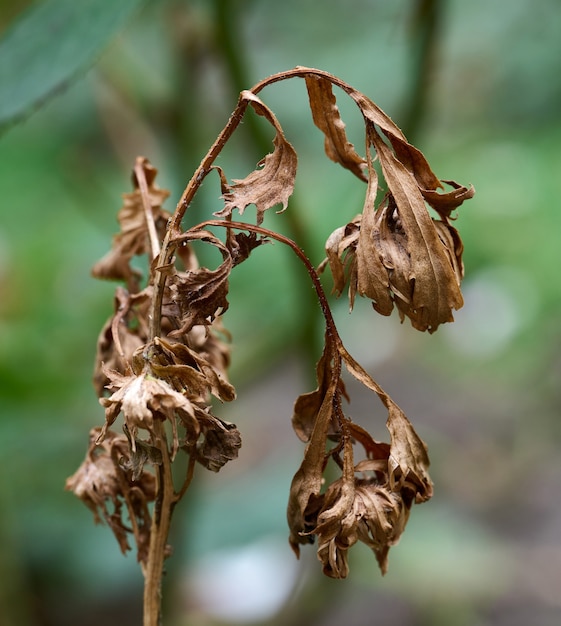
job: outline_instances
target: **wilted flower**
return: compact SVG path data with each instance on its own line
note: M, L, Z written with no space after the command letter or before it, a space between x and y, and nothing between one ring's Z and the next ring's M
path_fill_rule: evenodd
M334 578L345 578L348 573L348 551L357 541L361 541L374 551L383 575L387 570L387 557L390 547L397 543L405 527L409 515L411 500L407 506L400 493L392 492L386 485L381 485L374 479L361 479L355 478L352 482L342 478L331 484L325 495L323 506L317 518L317 524L312 533L318 536L318 557L323 565L323 573Z

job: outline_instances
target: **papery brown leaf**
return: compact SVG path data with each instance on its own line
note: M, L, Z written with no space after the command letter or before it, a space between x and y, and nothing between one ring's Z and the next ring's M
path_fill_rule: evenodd
M435 209L444 220L451 218L451 212L458 208L464 201L472 198L475 194L475 190L473 186L467 187L460 185L454 181L450 180L442 180L441 182L453 187L452 191L446 193L442 193L437 191L421 188L421 192L424 198L431 207Z
M353 358L341 344L338 349L347 369L357 380L376 393L387 409L388 415L386 424L390 434L391 440L388 459L388 483L392 491L409 490L413 490L415 498L419 502L427 500L432 496L433 490L432 483L428 471L430 463L426 446L416 433L411 423L400 408L390 397ZM355 433L355 437L359 438L359 434ZM372 454L373 459L378 458Z
M393 301L388 273L382 262L374 234L377 227L377 216L375 212L375 204L378 191L378 182L371 158L368 153L368 165L369 179L360 225L360 229L356 251L356 285L351 282L350 289L350 300L352 306L355 291L371 300L375 310L382 315L389 315L393 309Z
M346 225L335 230L328 238L325 245L327 259L333 279L334 283L333 291L339 296L342 292L348 279L350 287L349 292L350 305L352 310L356 291L357 277L356 249L359 237L361 216L357 216L354 220ZM323 263L318 270L323 271Z
M196 408L186 396L176 391L165 381L152 376L146 372L135 376L122 376L116 372L107 372L111 382L112 395L108 398L100 398L100 402L105 408L106 422L98 439L98 443L102 442L107 432L121 412L131 437L133 451L139 429L153 433L155 420L169 420L174 430L174 452L178 446L178 439L176 429L176 414L180 417L182 421L198 434L199 428L195 415Z
M207 402L210 393L221 400L227 402L234 400L236 396L234 387L225 379L222 371L217 369L200 353L179 342L172 343L160 338L155 338L155 345L157 352L150 361L152 371L162 378L181 383L178 388L184 389L191 401ZM159 353L167 359L158 358Z
M406 503L399 493L391 491L385 483L375 478L357 479L355 472L373 472L386 478L388 473L382 470L388 465L382 460L365 460L354 466L351 440L347 438L344 444L343 476L329 486L324 496L321 509L317 517L317 525L311 532L318 536L318 557L323 564L323 573L333 578L345 578L349 571L347 558L348 550L359 540L374 551L383 574L387 572L387 559L389 548L397 543L404 530L408 519L411 502Z
M428 472L429 462L428 454L426 445L418 436L411 423L395 403L391 408L388 416L387 425L391 438L390 456L388 461L389 471L389 485L392 491L410 491L417 502L422 502L431 498L433 493L433 484Z
M134 532L137 546L137 554L139 561L146 561L150 530L150 515L148 504L155 500L155 477L140 466L133 471L134 464L131 460L129 442L125 436L108 431L102 442L98 443L101 435L101 429L97 428L90 431L90 440L86 458L75 474L67 479L65 488L75 493L92 511L96 522L105 521L110 527L118 542L122 552L126 553L130 548L128 538ZM130 526L129 521L133 516L136 522L134 531Z
M352 172L360 179L366 181L367 179L364 173L365 159L358 155L352 143L348 141L345 129L345 125L341 119L339 110L336 104L336 99L333 93L331 82L325 78L309 74L305 79L314 124L325 134L325 152L330 159Z
M208 414L208 419L200 421L203 435L203 440L197 443L194 453L198 462L208 469L214 472L218 472L226 463L237 458L239 450L242 444L241 435L235 424L226 422Z
M107 370L116 371L122 374L130 373L130 366L135 352L146 342L148 334L148 308L151 292L151 287L131 296L129 292L121 286L115 290L114 314L104 325L98 338L93 380L95 389L99 398L105 394L105 388L109 381L106 374Z
M323 398L318 410L312 432L305 450L303 460L291 483L287 512L287 518L290 531L289 542L295 554L299 557L299 544L309 543L314 540L308 534L315 525L315 517L314 513L317 509L321 489L325 458L327 437L334 417L335 407L335 400L339 383L339 377L332 375L325 390ZM333 341L328 341L326 347L325 362L329 363L335 356Z
M118 219L120 226L120 231L113 239L112 250L93 266L92 273L96 278L126 281L130 292L134 293L139 290L138 283L139 273L129 265L133 256L147 253L149 249L148 231L142 198L137 179L133 177L135 189L132 193L123 194L124 204L118 214ZM163 201L170 195L167 190L159 188L154 182L157 171L147 160L139 157L140 162L145 173L152 213L157 230L161 233L165 227L170 214L162 208Z
M438 220L433 220L434 226L445 250L459 284L464 277L464 266L462 258L463 250L463 243L457 230L451 224L446 221Z
M297 399L294 406L292 420L292 425L295 432L300 439L305 442L309 441L315 426L316 421L322 404L332 384L333 372L332 364L330 360L330 351L326 345L317 366L317 375L318 387L314 391L302 394ZM336 421L336 417L333 413L332 418L328 431L328 435L334 435L340 432L340 426ZM348 399L343 380L339 379L336 392Z
M228 279L233 266L233 262L229 251L221 240L208 231L191 231L176 239L176 244L197 239L209 243L219 249L223 258L223 262L215 271L202 267L198 269L184 272L177 272L172 268L168 268L171 272L168 281L171 300L177 304L181 317L179 321L181 328L172 332L169 336L179 336L187 333L196 325L202 325L207 326L213 323L216 318L227 310L229 305L227 299L229 285Z
M241 215L246 207L253 203L257 209L257 224L261 224L266 210L281 203L283 211L287 208L289 198L293 191L297 167L297 155L293 147L286 139L280 125L272 111L255 95L249 91L242 91L241 98L247 100L258 114L266 118L276 130L274 141L275 149L260 162L260 169L255 170L244 179L236 180L224 195L225 207L214 215L228 218L236 207Z
M231 337L221 322L221 318L217 318L210 327L203 325L194 325L184 339L185 345L191 350L197 353L200 357L205 359L208 363L224 381L228 381L228 370L230 363L230 345Z
M453 321L452 310L461 308L463 301L458 281L448 254L436 230L414 176L395 156L373 129L369 135L375 147L393 200L385 208L378 219L363 216L357 256L364 257L371 251L372 246L378 249L388 278L381 274L377 261L375 271L369 275L370 283L362 284L360 270L358 290L361 294L376 287L379 291L386 289L388 281L401 315L407 315L416 329L434 332L442 322ZM367 252L363 253L359 250L364 242L368 242ZM380 312L389 310L389 303Z

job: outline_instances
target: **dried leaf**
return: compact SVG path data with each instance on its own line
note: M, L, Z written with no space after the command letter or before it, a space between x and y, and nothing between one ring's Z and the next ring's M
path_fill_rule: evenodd
M152 376L147 372L134 376L122 376L116 372L106 372L111 381L112 395L108 398L100 398L100 403L105 407L106 421L97 443L102 442L107 432L118 416L122 411L124 420L132 439L132 447L133 451L139 428L153 434L155 420L169 420L174 429L174 451L178 446L178 440L176 430L176 413L181 418L182 422L198 434L199 428L195 415L195 408L188 398L175 390L165 381Z
M400 493L390 490L384 480L379 480L377 474L387 463L383 459L363 461L354 467L352 445L348 436L344 443L343 476L329 486L323 498L321 509L317 516L317 524L311 533L318 536L318 558L323 564L323 573L334 578L345 578L349 571L347 558L348 550L358 541L363 542L374 551L383 574L387 572L387 559L389 548L397 543L404 530L408 519L411 501L405 502ZM363 473L367 471L375 471L374 478L359 479L354 474L359 471ZM382 471L382 477L387 477L387 473Z
M309 441L315 426L316 421L322 404L332 384L333 373L332 362L329 360L330 352L326 346L317 365L317 375L318 387L314 391L302 394L298 397L295 403L293 412L292 423L293 428L299 438L305 442ZM336 423L336 416L334 413L328 431L328 435L334 435L340 432L340 425ZM343 380L339 378L337 385L337 393L348 399Z
M239 450L242 444L240 432L235 425L218 419L212 416L212 422L202 423L203 440L198 442L195 452L196 454L196 460L208 469L214 472L218 472L226 463L237 458Z
M389 469L389 484L392 491L410 491L418 503L423 502L431 498L433 493L433 485L428 473L429 461L426 445L419 437L410 422L395 403L391 408L387 421L387 425L391 438L390 454L388 463Z
M170 299L178 306L181 317L179 321L181 328L171 333L170 336L179 336L187 333L196 325L208 326L213 323L216 318L227 310L229 305L227 300L228 288L228 279L233 266L232 258L227 248L221 240L208 231L200 230L188 232L175 240L177 246L184 242L198 239L209 243L219 249L223 258L223 262L215 271L202 267L198 269L184 272L178 272L173 268L168 268L171 274L168 279L170 295Z
M234 400L236 396L234 387L226 380L222 371L215 369L211 362L198 352L179 342L172 343L156 337L155 344L155 353L150 360L151 370L160 377L169 381L179 390L185 390L191 401L207 402L211 393L222 401L228 402Z
M286 139L279 123L271 110L255 95L249 91L243 91L241 97L249 102L258 114L265 117L277 131L274 140L275 149L260 162L260 169L255 170L245 178L241 180L235 180L224 195L225 205L223 210L214 214L221 217L230 217L235 207L241 215L249 204L254 204L257 209L257 223L261 224L266 210L278 204L282 205L282 211L287 208L289 198L293 191L297 167L297 155L293 147Z
M104 439L100 442L101 430L96 428L90 432L90 440L86 458L75 474L67 479L65 488L74 492L92 511L96 522L105 521L110 527L116 538L123 554L130 549L128 538L134 531L137 548L138 560L144 562L147 557L150 529L150 512L147 504L155 500L155 476L144 469L144 464L137 467L131 456L129 440L123 435L118 435L111 430L106 433ZM129 522L133 517L135 522L132 529Z
M306 447L303 460L291 483L287 512L287 518L290 531L289 542L296 555L299 556L299 544L309 543L314 540L307 534L313 530L319 502L326 451L326 441L334 417L339 378L332 375L325 390L323 398L318 410L313 428ZM335 356L333 342L329 341L326 346L325 362L329 363Z
M356 285L351 282L350 289L351 305L353 301L355 292L370 299L375 310L382 315L389 315L393 308L393 301L390 289L390 282L387 271L382 262L375 238L373 234L376 230L376 221L375 204L378 191L378 182L376 173L373 166L370 154L368 154L368 166L369 178L362 215L356 251Z
M93 380L95 389L99 398L105 394L105 388L109 381L106 374L106 370L112 370L124 374L131 373L130 368L135 352L146 342L148 334L148 310L151 288L146 289L132 296L123 287L117 287L115 294L114 306L115 310L114 314L106 323L102 329L98 338Z
M395 210L399 224L399 236L402 249L404 244L411 263L403 268L403 252L396 253L396 247L400 245L391 229L374 228L370 233L384 248L382 255L385 267L389 270L390 282L399 295L400 313L409 316L415 328L434 332L442 322L453 321L452 310L461 308L463 301L458 280L448 254L436 230L414 176L394 155L375 132L370 134L377 152L387 184L395 202ZM405 286L409 286L408 291L401 293Z
M350 287L349 297L352 310L356 290L357 276L356 278L357 267L355 254L360 231L361 216L357 216L354 220L346 225L335 230L328 238L325 245L327 260L333 277L334 285L333 290L339 296L342 292L348 280ZM323 270L323 263L319 271Z
M147 253L149 249L149 238L141 192L135 176L133 178L135 189L132 193L123 194L124 204L118 215L120 227L120 232L114 236L112 248L92 269L93 276L97 278L126 281L129 290L132 294L138 291L138 281L139 273L129 265L133 256ZM164 229L170 214L160 207L169 195L169 191L159 188L154 182L157 171L147 160L139 157L142 166L146 177L148 188L149 199L155 224L161 233Z
M352 172L362 180L367 181L364 171L366 160L356 153L354 146L348 141L344 124L341 118L332 89L331 82L322 77L309 75L305 78L314 124L325 134L325 152L329 158Z

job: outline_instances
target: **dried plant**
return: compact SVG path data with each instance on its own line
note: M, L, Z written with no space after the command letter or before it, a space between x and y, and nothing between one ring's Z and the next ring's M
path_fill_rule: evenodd
M291 423L305 445L304 458L292 481L287 512L290 545L298 556L301 544L318 542L318 555L326 575L340 579L348 575L347 551L359 540L372 548L383 574L387 569L389 548L400 539L413 504L429 500L433 490L426 447L401 409L348 353L338 333L318 274L329 267L337 295L347 287L352 308L357 293L371 300L375 310L386 316L396 307L402 320L407 316L416 329L433 332L461 306L462 242L451 222L453 212L474 190L436 177L422 153L409 143L392 120L364 95L332 75L301 66L269 77L241 95L233 114L189 182L172 216L161 208L168 193L155 185L156 171L145 158L138 158L134 167L134 192L125 195L119 217L120 229L108 254L92 269L95 276L124 282L115 292L114 313L99 334L94 384L105 413L105 425L92 430L86 460L66 484L93 512L95 521L106 520L125 553L133 540L145 579L144 626L154 626L159 622L162 567L171 550L167 542L172 512L189 487L197 463L215 472L238 455L242 439L236 426L214 416L211 409L213 398L229 403L236 395L226 376L229 360L228 335L221 322L228 308L228 279L234 267L247 260L255 248L273 239L289 246L305 266L317 295L325 321L325 345L317 367L317 389L297 398ZM293 190L298 158L271 109L257 96L266 85L296 77L305 79L313 121L325 136L325 154L367 184L363 212L327 237L326 259L316 271L296 242L263 226L266 211L276 206L286 209ZM230 181L214 162L250 106L274 127L274 148L245 179ZM377 396L386 409L389 442L379 442L343 412L348 397L342 377L343 369ZM220 177L223 205L211 220L186 228L181 225L186 212L206 176L213 171ZM365 124L365 157L360 156L348 140L332 87L338 87L357 104ZM223 260L215 270L199 266L192 244L197 240L217 248ZM149 259L146 283L130 261L143 254ZM258 211L255 225L234 219L253 204ZM179 483L172 467L179 454L187 457L186 470ZM326 485L328 464L337 469L339 478ZM377 159L386 188L382 189L374 164ZM120 415L123 435L114 431ZM225 229L222 240L210 230Z

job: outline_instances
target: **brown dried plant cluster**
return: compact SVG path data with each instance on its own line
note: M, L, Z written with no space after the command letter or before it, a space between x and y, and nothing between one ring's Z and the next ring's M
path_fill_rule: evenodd
M368 98L334 76L315 69L299 67L270 77L241 94L236 109L189 182L172 216L161 207L169 193L155 185L156 171L145 158L137 159L133 174L134 192L125 195L111 251L93 269L95 277L122 281L115 294L114 312L99 336L94 384L105 413L105 425L92 429L86 459L66 485L90 507L96 521L106 520L125 552L133 539L145 578L145 625L157 623L163 562L170 552L167 540L172 511L190 484L197 463L215 472L237 456L242 441L237 427L212 414L212 401L230 402L236 394L226 375L229 362L228 335L221 322L228 308L228 279L235 266L247 260L254 248L273 239L289 246L306 267L325 317L325 346L317 367L318 388L297 398L292 421L297 436L306 443L304 458L292 481L288 505L289 542L298 556L300 545L318 541L318 555L326 575L340 579L348 575L348 550L359 540L373 549L382 572L386 571L389 548L401 538L413 503L425 502L433 495L426 447L403 412L346 350L337 331L318 273L330 268L337 295L347 287L352 308L356 294L370 299L375 310L388 316L395 305L402 320L407 316L415 328L433 333L441 323L453 321L452 311L463 306L460 285L463 273L461 240L451 221L452 212L474 193L473 188L437 179L422 153L408 142L397 126ZM362 212L327 238L325 261L315 270L297 243L263 226L266 210L279 205L285 210L293 190L298 158L271 109L256 95L269 84L296 77L305 79L314 124L324 133L326 155L367 184ZM229 182L224 171L213 163L250 107L274 128L274 148L245 179ZM374 393L386 409L389 442L379 442L343 412L348 397L343 380L343 369ZM219 175L223 204L210 220L187 228L181 225L186 212L206 176L213 171ZM365 124L365 157L359 155L347 137L332 88L336 86L357 104ZM192 246L195 240L217 248L223 260L215 270L200 266ZM145 284L133 262L137 256L147 256L149 269ZM235 220L250 204L257 208L256 224ZM182 455L181 473L173 469ZM122 435L115 429L120 415ZM378 161L382 183L374 165Z

